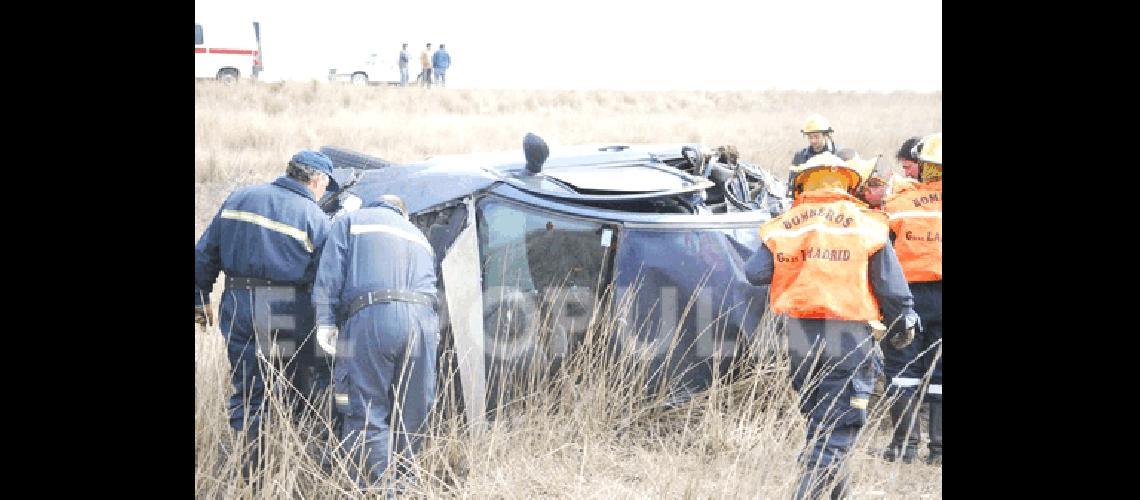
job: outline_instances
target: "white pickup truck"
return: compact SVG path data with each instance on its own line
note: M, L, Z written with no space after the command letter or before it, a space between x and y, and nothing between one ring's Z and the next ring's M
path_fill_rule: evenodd
M400 77L397 59L398 52L390 57L381 57L376 53L372 53L360 60L337 65L329 69L328 81L348 81L355 85L363 86L368 85L386 85L395 86L400 84Z

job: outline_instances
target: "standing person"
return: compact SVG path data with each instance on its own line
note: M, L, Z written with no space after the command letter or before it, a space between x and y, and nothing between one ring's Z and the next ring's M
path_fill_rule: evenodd
M827 118L819 114L810 114L806 120L801 132L809 141L809 145L803 149L795 153L792 162L793 167L801 165L816 155L826 152L837 154L844 149L835 144L830 135L835 132ZM793 185L791 175L789 175L786 198L794 198Z
M376 484L389 466L391 453L409 456L417 450L435 394L436 355L439 339L439 322L436 310L437 280L433 249L420 230L410 223L402 201L396 196L386 196L334 220L311 295L317 312L317 338L323 349L337 356L334 375L336 407L343 417L342 449L355 453L363 452L366 471L353 471L360 483L369 486ZM352 462L361 463L355 455Z
M406 87L408 82L409 76L408 70L409 56L407 49L408 43L403 43L399 56L400 83L401 87Z
M809 422L805 447L799 459L803 469L794 498L840 498L847 493L848 472L844 460L866 420L866 410L880 362L873 345L887 331L870 327L873 321L896 325L890 341L906 346L913 338L917 320L912 308L913 300L889 240L888 215L868 208L852 194L860 182L859 174L834 154L822 152L790 173L796 198L792 208L760 227L761 245L745 264L745 275L753 285L770 285L769 306L773 314L787 315L787 333L793 385L801 397L800 409Z
M906 414L900 416L904 421L916 420L908 413L916 411L916 391L927 371L932 370L927 392L930 437L928 463L942 465L942 363L941 348L933 345L942 338L942 133L938 132L925 137L913 147L913 155L918 161L918 183L904 185L885 201L885 209L889 216L894 245L905 276L914 295L915 307L923 326L923 334L915 349L896 357L910 362L919 352L927 351L921 360L905 370L896 363L887 363L888 376L894 377L903 400L911 401ZM901 454L905 462L908 452L912 460L915 454L909 442ZM900 447L903 443L892 440L892 446ZM938 355L933 367L929 363ZM913 429L912 434L917 435L918 429ZM917 440L912 444L917 447Z
M904 463L912 463L917 456L918 447L922 433L924 415L917 403L916 391L925 373L924 360L915 359L926 348L921 339L904 349L897 349L887 345L883 345L884 369L887 379L885 398L891 405L888 410L892 427L892 438L886 449L881 451L881 457L889 461L900 460ZM905 140L896 154L896 159L903 168L905 176L894 173L884 179L886 187L882 189L885 193L879 195L879 190L871 187L872 181L868 180L864 200L876 208L884 209L885 199L910 187L918 179L918 163L914 148L921 138L916 136ZM871 204L875 198L877 203Z
M229 424L235 431L244 432L250 443L257 443L264 399L265 381L257 352L280 351L289 383L305 394L322 389L320 372L329 370L316 361L315 343L307 341L313 325L313 312L308 289L316 274L318 258L329 230L330 219L316 204L328 187L337 188L332 176L332 161L317 151L302 150L292 157L283 176L270 183L239 189L230 194L197 243L195 259L195 321L210 321L213 316L208 296L220 271L226 273L226 286L221 299L219 326L226 343L234 391L228 401ZM259 464L261 446L254 446L242 469L246 477ZM276 345L264 344L271 331L278 334Z
M422 68L421 77L422 77L421 86L431 87L432 79L432 60L431 43L427 43L425 49L421 54L421 70Z
M826 152L837 153L841 148L835 144L831 136L834 132L827 117L817 114L812 114L806 120L801 132L809 141L809 145L795 154L792 163L794 165L801 165L814 156Z
M432 60L434 73L436 78L436 82L442 86L446 86L446 72L452 62L448 53L447 53L445 44L441 44L439 49L433 55Z

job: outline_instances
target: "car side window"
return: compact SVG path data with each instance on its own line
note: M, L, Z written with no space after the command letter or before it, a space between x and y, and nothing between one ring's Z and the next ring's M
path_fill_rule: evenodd
M552 354L564 354L567 348L584 334L593 311L599 279L605 268L608 246L602 244L603 231L609 231L601 223L569 218L493 199L486 199L478 205L479 242L482 264L484 307L484 334L490 342L506 347L533 349L535 345L529 338L537 332L550 341L546 348Z
M195 45L203 45L203 33L202 26L196 23L195 28Z

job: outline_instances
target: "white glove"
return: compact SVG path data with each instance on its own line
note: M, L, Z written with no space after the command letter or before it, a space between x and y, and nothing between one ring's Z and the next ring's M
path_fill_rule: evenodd
M327 326L323 325L318 327L316 334L317 341L320 347L329 354L335 355L336 347L336 342L339 332L337 327L333 326Z
M350 193L346 193L340 202L341 207L334 216L334 218L354 211L360 208L363 202L362 199Z

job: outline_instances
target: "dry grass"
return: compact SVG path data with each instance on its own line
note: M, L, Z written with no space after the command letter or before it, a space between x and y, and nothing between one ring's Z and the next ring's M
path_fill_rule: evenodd
M518 148L525 132L535 131L553 145L612 141L635 142L701 141L708 145L735 144L743 158L783 174L794 152L805 144L797 131L808 112L824 113L838 130L837 142L868 154L892 154L904 138L941 129L941 94L885 94L765 92L597 92L434 90L349 87L314 83L222 87L211 82L196 84L195 239L200 235L228 192L239 185L268 181L283 172L286 159L299 148L340 145L403 163L433 154ZM789 498L796 482L796 457L805 436L805 421L796 410L780 338L765 329L746 373L677 408L664 407L661 397L641 397L645 366L631 359L618 362L605 357L604 341L571 357L560 376L534 378L510 413L477 433L462 427L457 419L438 415L426 446L414 463L424 480L408 492L419 497L529 498L536 497L612 498ZM271 445L258 493L240 480L235 442L226 421L225 402L230 389L225 347L217 330L196 334L196 497L344 498L362 496L339 464L329 476L304 452L317 419L295 425L275 418L267 435ZM941 468L887 463L871 457L868 451L886 444L879 405L851 457L854 498L941 498ZM591 330L597 338L605 338L607 322L600 318Z

